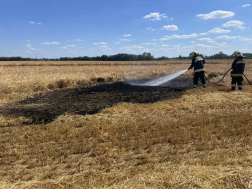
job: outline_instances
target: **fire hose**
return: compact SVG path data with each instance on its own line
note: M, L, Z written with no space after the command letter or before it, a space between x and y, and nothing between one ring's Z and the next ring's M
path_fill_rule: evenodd
M220 80L217 82L212 82L205 76L207 75L204 75L206 80L210 83L213 84L217 84L223 80L227 74L232 68L230 68L224 75L221 80ZM245 74L243 74L246 79L249 83L250 84L252 85L252 81L251 83L248 78L247 78Z

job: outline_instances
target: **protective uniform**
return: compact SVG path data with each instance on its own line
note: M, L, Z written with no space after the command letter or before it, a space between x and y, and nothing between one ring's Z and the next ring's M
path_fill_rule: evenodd
M197 52L193 51L190 55L194 58L192 58L192 63L190 67L188 68L191 69L194 67L194 79L193 77L194 84L194 88L196 88L197 87L199 78L201 79L201 82L204 88L206 87L205 75L205 71L204 66L205 62L204 58L201 57Z
M239 51L236 55L236 58L233 63L232 66L233 71L231 73L232 80L231 84L232 86L232 90L235 90L236 86L236 82L238 85L239 90L242 90L243 72L244 74L245 64L244 57Z

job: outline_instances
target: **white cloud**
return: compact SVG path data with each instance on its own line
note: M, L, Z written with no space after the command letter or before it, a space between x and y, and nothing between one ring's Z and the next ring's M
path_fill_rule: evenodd
M121 42L115 42L115 44L121 44Z
M122 35L125 37L131 37L131 34L124 34L126 35Z
M158 39L154 39L151 41L158 41Z
M67 45L59 48L65 49L69 49L69 47L76 47L76 45Z
M193 41L190 42L193 44L195 44L195 42Z
M246 4L241 7L245 8L243 7L248 7L252 5L250 4Z
M233 27L241 29L242 29L246 28L243 26L244 22L243 21L233 20L234 21L230 21L222 25L225 27Z
M196 40L207 41L211 41L213 39L209 38L200 38Z
M39 23L41 22L36 23L33 21L29 21L30 24L35 24L42 25L42 23Z
M29 49L35 51L39 50L40 49L31 48Z
M162 44L161 46L166 47L171 46L167 44Z
M236 14L233 12L228 11L216 10L218 11L214 11L208 14L200 14L195 16L199 17L204 20L213 19L219 19L230 18L234 16Z
M152 45L152 43L144 43L141 45Z
M27 43L25 47L30 49L28 50L34 51L38 51L40 49L36 49L32 47L30 43L28 43L28 45ZM28 52L28 51L27 50L27 52Z
M197 34L200 36L207 35L209 33L199 33L201 34Z
M162 41L174 39L185 39L198 37L198 34L194 33L193 34L187 35L179 35L165 36L159 40Z
M241 38L241 36L220 36L216 37L216 39L234 39Z
M231 30L227 30L221 29L217 27L209 31L209 33L227 33L231 32Z
M148 45L157 46L157 43L153 42L155 43L144 43L141 45Z
M202 41L206 41L210 43L214 43L217 42L210 38L200 38L196 40Z
M139 49L144 48L143 46L131 45L131 48L135 48Z
M44 42L41 44L46 45L59 45L61 43L57 42Z
M196 40L205 41L212 41L214 39L208 38L200 38Z
M89 48L88 50L92 51L96 49L93 48Z
M239 39L240 41L251 42L252 42L252 38L243 38Z
M28 45L27 43L25 47L29 48L33 48L32 47L29 42Z
M30 42L30 40L27 40L27 42Z
M97 47L99 48L103 51L107 50L111 50L112 49L108 46L104 45L100 46Z
M162 26L164 27L160 29L165 30L163 29L167 30L172 30L170 31L178 30L178 27L175 25L169 25L165 26Z
M96 43L93 44L97 45L107 45L107 43L103 42L100 42Z
M84 41L85 40L79 39L74 40L78 42Z
M132 45L130 46L124 46L120 49L132 49L130 48L135 49L143 49L145 47L136 45Z
M148 30L155 31L157 29L154 29L151 27L145 29Z
M172 18L170 18L170 20L175 20Z
M228 46L227 43L216 43L213 45L220 47L227 47Z
M152 21L157 21L162 19L163 18L169 18L165 15L167 14L160 14L159 12L155 12L153 13L149 13L151 14L147 15L144 17L142 18L148 19Z
M214 43L214 45L210 45L200 44L191 45L195 48L200 48L209 49L207 50L212 49L217 49L225 47L228 47L226 43Z
M128 42L132 40L127 39L118 39L121 41L127 41Z
M211 46L203 44L197 44L195 45L194 46L194 47L198 47L209 48L213 48L215 46Z

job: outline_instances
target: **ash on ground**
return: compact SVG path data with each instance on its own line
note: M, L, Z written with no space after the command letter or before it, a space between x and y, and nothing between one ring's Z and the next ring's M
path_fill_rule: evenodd
M66 113L71 113L84 115L89 114L95 114L104 109L115 105L122 102L131 103L154 103L158 101L164 101L178 98L183 95L184 91L193 87L192 82L192 78L186 78L180 77L156 87L140 86L134 86L124 83L126 82L106 83L102 83L95 86L87 87L87 86L72 88L67 88L43 93L45 94L34 98L30 98L20 101L8 103L0 107L0 113L5 116L13 116L18 117L23 116L32 119L32 123L36 124L52 122L57 117ZM145 80L139 80L135 81L129 81L135 83L142 83L147 81Z

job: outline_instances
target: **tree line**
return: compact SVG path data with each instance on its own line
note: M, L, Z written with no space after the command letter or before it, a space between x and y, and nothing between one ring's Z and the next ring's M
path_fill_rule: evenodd
M146 52L138 55L121 53L114 55L105 55L92 57L86 56L72 57L50 58L44 58L40 59L32 58L14 57L0 57L0 61L141 61L162 60L189 60L192 58L189 56L181 56L170 58L165 56L154 58L151 53ZM222 52L217 53L219 54L215 54L210 56L206 56L201 54L205 59L234 59L233 55L228 55ZM252 59L252 53L245 53L242 55L244 55L246 59Z

